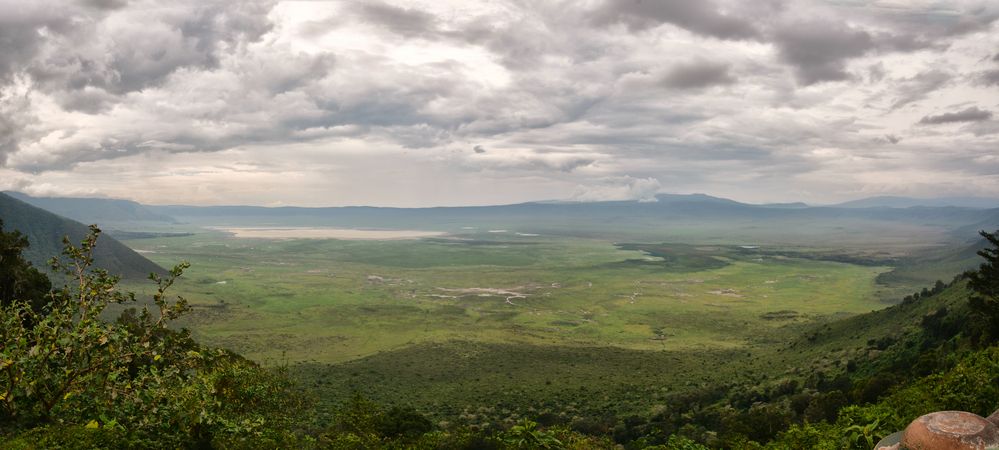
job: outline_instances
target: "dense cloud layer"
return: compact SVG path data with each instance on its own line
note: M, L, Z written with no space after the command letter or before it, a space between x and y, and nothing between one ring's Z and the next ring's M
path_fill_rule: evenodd
M623 23L633 30L641 30L658 27L663 24L669 24L703 36L725 39L753 39L761 36L757 26L737 11L727 11L719 5L709 0L696 1L678 0L666 0L652 1L632 0L628 1L604 0L602 4L590 13L593 22L599 24Z
M751 201L832 201L874 194L999 196L999 121L992 113L999 105L999 6L989 1L907 2L760 1L596 0L586 2L344 1L329 2L93 0L0 3L0 189L18 189L37 194L108 195L150 202L192 203L433 205L497 203L545 199L653 199L656 192L704 192Z
M941 124L959 122L975 122L984 121L990 119L993 115L991 111L982 110L976 107L970 107L963 110L949 113L945 113L937 115L929 115L922 118L919 122L921 124Z

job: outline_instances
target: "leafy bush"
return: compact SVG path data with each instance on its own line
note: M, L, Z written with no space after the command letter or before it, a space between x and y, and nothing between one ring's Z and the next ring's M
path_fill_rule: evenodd
M903 429L914 419L930 412L948 410L961 410L987 416L999 405L999 346L969 353L951 369L922 378L893 392L876 404L868 405L848 405L839 410L835 423L808 423L792 426L766 447L774 449L812 448L819 449L869 449L880 439L890 434Z
M144 446L141 442L130 440L127 434L116 428L104 428L94 425L89 426L81 425L50 425L32 429L0 444L0 448L7 450L32 450L40 448L53 449L108 449L140 447Z
M65 239L64 262L52 259L53 269L65 273L72 286L67 285L46 295L46 302L39 312L28 300L17 298L0 308L0 369L5 375L0 383L0 407L9 418L24 423L98 419L99 411L112 411L115 404L143 389L148 375L165 370L179 373L189 368L188 357L177 351L184 346L167 345L187 337L167 330L168 322L187 310L183 298L169 303L164 291L182 271L185 265L176 266L168 279L154 278L160 287L154 298L156 314L144 307L134 329L107 323L100 318L109 305L135 302L135 296L117 291L117 278L100 269L90 270L99 230L92 226L91 233L78 249ZM155 365L143 364L151 360Z
M127 313L114 323L101 320L110 304L138 304L135 295L118 290L118 278L91 266L100 230L94 227L78 248L65 239L64 261L52 260L53 269L67 274L67 285L46 294L42 308L33 307L38 299L14 298L0 306L0 418L18 437L10 444L52 441L43 447L98 448L103 446L163 448L208 445L227 448L277 446L296 438L289 431L302 402L285 375L266 371L251 362L225 351L204 349L197 345L186 331L173 331L168 324L189 309L183 298L170 300L165 293L187 266L186 262L177 266L165 277L150 275L158 287L148 306Z
M561 448L563 444L553 433L538 428L538 423L525 419L505 432L500 435L499 439L510 447L517 448L527 448L531 449L538 448L546 449Z

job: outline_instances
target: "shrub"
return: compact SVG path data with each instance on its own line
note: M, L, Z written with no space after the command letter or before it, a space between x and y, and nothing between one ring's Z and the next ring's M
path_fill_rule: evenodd
M166 292L187 266L186 262L177 266L165 277L150 275L158 287L149 305L125 314L115 323L101 319L110 304L136 304L135 295L118 290L118 278L100 269L92 269L93 253L100 230L94 227L78 248L65 239L64 261L52 260L53 269L66 273L68 284L47 294L43 308L33 308L30 299L16 298L0 306L0 414L20 437L10 444L39 442L40 436L52 443L41 447L91 448L110 447L164 448L209 445L227 448L285 446L296 438L291 434L294 413L301 411L302 397L293 390L285 375L263 370L255 364L226 351L204 349L197 345L186 331L172 331L168 324L189 309L184 298L168 299Z

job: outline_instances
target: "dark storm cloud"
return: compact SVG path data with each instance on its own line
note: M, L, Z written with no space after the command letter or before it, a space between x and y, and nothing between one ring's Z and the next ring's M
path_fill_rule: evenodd
M830 21L797 22L780 28L774 34L774 42L778 48L781 59L794 67L796 77L801 84L809 85L825 81L840 81L849 78L845 68L846 62L851 58L860 57L875 48L874 40L868 32Z
M104 10L112 10L119 9L124 7L128 4L128 0L85 0L83 3L94 8Z
M934 69L919 73L911 77L895 80L892 84L895 91L891 109L897 109L909 104L915 102L925 99L929 94L947 85L953 77L953 75L940 69Z
M826 81L842 81L852 77L846 70L847 63L852 59L864 56L870 53L911 52L934 47L934 42L922 36L906 32L872 32L864 28L845 24L841 22L824 20L786 23L776 27L772 38L783 61L793 66L797 80L804 86ZM875 77L880 74L875 71L870 74Z
M0 55L0 153L11 154L19 149L24 138L26 99L18 100L22 113L12 112L10 91L14 77L23 77L37 92L49 94L65 110L96 114L105 112L122 101L122 95L162 84L164 79L179 70L203 70L217 67L222 49L229 51L257 39L272 27L266 16L271 4L262 2L245 2L233 5L215 2L199 2L190 6L181 3L144 5L105 1L68 4L57 2L31 2L5 6L1 0L0 5L7 13L0 15L0 42L4 42L4 51ZM126 155L148 150L148 146L140 145L149 139L142 136L123 136L89 143L75 142L54 148L60 160L68 163ZM97 33L100 24L111 13L120 18L108 30L108 36ZM47 162L30 163L37 168L44 168ZM170 136L170 130L159 130L160 134Z
M571 172L580 168L589 166L596 162L594 159L586 158L573 158L562 161L551 162L543 160L538 161L535 165L542 168L549 169L554 169L563 172Z
M984 1L966 1L964 2L941 2L923 7L901 3L890 6L875 5L879 2L838 2L832 3L853 20L862 21L876 25L880 28L889 28L895 31L912 36L916 36L935 47L943 48L954 38L962 37L968 34L987 30L999 17L999 9L994 2Z
M995 135L999 135L999 121L988 121L973 122L967 125L967 130L976 137L987 137ZM995 153L994 148L983 151L983 154L991 155ZM995 173L999 173L998 169ZM999 166L999 163L995 164Z
M114 95L101 89L76 89L63 91L59 96L57 100L60 105L67 110L83 112L89 114L96 114L105 112L115 104L117 99Z
M168 76L183 68L206 69L217 67L220 49L254 41L269 30L271 25L264 15L271 4L260 2L243 2L235 4L212 2L201 2L186 8L182 4L172 4L165 7L136 6L132 8L104 8L98 13L120 12L126 20L117 23L112 36L101 36L94 33L97 23L104 16L78 11L59 11L63 18L82 30L71 36L58 36L42 39L50 48L20 68L41 86L52 91L72 91L91 88L119 95L159 85ZM99 93L69 95L89 98L65 102L64 107L79 107L84 111L92 112L100 109L107 99L98 99Z
M10 82L12 76L19 72L36 57L46 39L41 32L58 35L70 34L78 26L62 11L54 10L41 2L36 3L26 2L17 5L11 4L5 5L0 3L4 12L0 16L0 42L2 46L0 53L0 83Z
M581 62L594 60L606 56L608 41L602 37L590 32L590 22L579 17L581 13L575 12L572 4L538 3L525 7L521 5L493 15L465 13L449 17L441 17L419 10L376 1L348 4L343 15L310 24L306 33L317 34L348 23L353 18L378 29L408 39L422 39L452 45L471 45L486 49L498 57L498 62L514 71L528 71L539 66L545 57L557 55Z
M657 26L666 23L679 27L700 35L724 39L753 39L761 36L754 24L734 14L729 14L721 11L718 5L709 0L698 1L676 0L607 0L593 11L591 19L594 23L604 25L616 23L622 23L634 30L639 30Z
M999 70L991 70L980 73L978 77L978 82L985 85L990 86L999 86Z
M694 61L689 63L680 64L667 71L661 81L664 86L677 89L695 89L718 85L725 85L735 83L736 79L730 74L730 65L722 62L700 61Z
M245 45L256 41L273 28L273 23L265 16L276 2L272 0L256 0L233 3L229 2L198 2L196 7L184 12L180 17L167 17L167 24L179 30L185 40L192 40L197 51L207 54L212 60L216 59L221 46Z
M868 68L868 78L871 83L879 82L885 78L886 72L885 67L883 63L879 62L879 63L872 65Z
M432 74L413 75L406 83L385 82L355 87L356 91L349 93L337 92L321 93L313 100L322 114L319 121L325 121L325 125L336 125L351 124L367 126L403 126L426 125L438 128L447 128L463 121L463 117L443 116L428 113L425 108L427 104L440 97L447 97L455 94L458 87L454 85L451 79L443 74L436 76Z
M951 22L947 23L942 34L946 36L952 36L968 34L988 29L991 24L999 19L999 10L982 5L967 13L954 18Z
M17 92L16 79L23 75L24 68L34 60L43 51L47 36L63 37L77 33L81 25L73 21L65 12L43 2L25 2L17 4L8 4L0 3L0 8L3 12L0 16L0 167L4 166L9 156L19 150L21 138L25 127L34 120L26 92Z
M982 121L990 119L993 115L992 111L982 110L977 107L970 107L963 110L956 112L937 115L928 115L923 117L919 122L921 124L940 124L960 122L973 122Z
M18 149L18 136L21 124L16 122L13 116L0 112L0 167L5 165L8 155L14 152Z
M436 19L433 15L422 11L404 8L375 1L370 2L360 2L352 5L352 9L361 19L384 27L396 33L409 37L433 34L437 33Z
M910 52L921 50L936 46L933 41L921 36L913 34L901 34L879 33L874 35L875 42L879 50L885 51Z

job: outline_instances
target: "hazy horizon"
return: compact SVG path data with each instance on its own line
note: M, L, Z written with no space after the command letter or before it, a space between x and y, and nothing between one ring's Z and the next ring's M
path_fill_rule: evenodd
M169 3L117 0L0 2L0 129L0 188L41 196L101 196L153 204L299 206L372 205L402 207L488 205L557 200L650 200L655 194L699 192L748 203L804 202L819 205L883 195L928 198L958 196L999 198L999 52L999 3L983 1L936 2L880 0L861 4L830 0L740 2L727 0L638 2L595 0L580 2L371 2L191 1Z
M627 201L656 203L657 199L650 199L590 200L566 199L546 199L507 203L487 203L445 204L414 206L401 206L370 204L298 204L282 203L260 204L238 203L166 203L136 202L148 206L183 206L206 207L290 207L313 208L362 207L387 208L435 208L500 206L530 203L587 203L603 201ZM655 197L664 196L706 196L756 206L777 205L804 204L810 207L827 207L867 200L890 199L935 201L940 203L968 201L995 202L995 208L999 208L999 197L976 197L972 196L923 197L891 196L891 195L854 198L832 203L809 203L801 201L773 202L752 202L700 192L681 193L660 191L655 193ZM20 194L36 198L51 198L120 200L137 201L128 198L103 196L99 194L91 195L73 195L67 196L49 195L31 195L24 192L10 191L0 191L1 192ZM961 206L954 203L948 206Z

